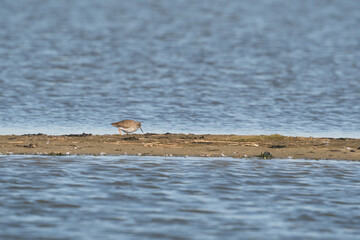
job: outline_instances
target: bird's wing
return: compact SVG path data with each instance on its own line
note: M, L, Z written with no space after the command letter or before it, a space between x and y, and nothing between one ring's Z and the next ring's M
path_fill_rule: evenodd
M132 120L124 120L122 121L121 121L114 123L114 125L119 126L124 128L128 128L132 126L134 123L134 121Z

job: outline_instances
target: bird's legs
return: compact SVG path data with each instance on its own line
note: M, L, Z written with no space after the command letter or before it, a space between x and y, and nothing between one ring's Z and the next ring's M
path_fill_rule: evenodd
M119 131L120 135L122 135L120 128Z

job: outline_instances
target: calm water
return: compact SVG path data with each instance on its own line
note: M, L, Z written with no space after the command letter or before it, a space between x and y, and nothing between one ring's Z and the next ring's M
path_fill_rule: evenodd
M360 137L360 40L360 1L352 0L310 0L298 1L276 0L243 1L233 0L143 0L129 1L107 0L76 0L70 1L46 0L31 0L23 1L1 0L0 16L0 134L47 133L53 134L74 133L117 133L109 123L126 118L134 118L143 122L143 129L147 132L222 133L249 134L279 133L288 135Z
M78 157L0 156L0 239L207 239L263 239L266 235L266 239L360 239L360 162L328 161L235 159L227 158L175 158L118 156L114 157Z

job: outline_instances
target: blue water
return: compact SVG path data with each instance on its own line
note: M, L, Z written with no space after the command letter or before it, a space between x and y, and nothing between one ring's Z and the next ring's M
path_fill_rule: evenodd
M24 1L2 0L0 12L0 134L44 133L49 134L82 133L111 134L117 132L109 123L129 118L142 121L145 132L156 132L260 134L278 133L287 135L345 137L360 137L360 63L360 30L360 1L326 0L312 1L261 0L255 2L248 0L199 0L146 0L128 1L106 0L101 1L89 0L60 1L30 0Z
M122 156L105 157L77 156L52 157L46 156L0 156L0 239L198 239L360 239L360 162L293 160L276 160L213 158L136 157Z
M30 0L24 1L2 0L0 10L0 134L22 134L29 133L66 134L71 133L118 134L110 123L129 118L141 121L143 131L157 133L264 134L276 133L301 136L360 137L360 30L360 1L324 0L289 1L285 0L170 0L101 1L91 0ZM360 166L358 162L211 158L192 158L77 156L56 157L42 156L0 156L0 239L264 239L357 239L360 234Z

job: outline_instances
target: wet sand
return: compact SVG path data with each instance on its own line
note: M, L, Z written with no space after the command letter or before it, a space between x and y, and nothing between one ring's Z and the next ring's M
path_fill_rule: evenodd
M56 136L40 134L33 134L29 135L4 135L0 136L0 154L23 154L56 155L72 155L76 154L87 155L131 155L154 156L191 156L214 157L222 156L239 158L256 157L267 158L320 159L355 160L360 160L360 139L336 138L318 138L292 137L277 135L243 136L239 135L204 135L182 134L145 134L119 135L100 135L82 134L62 135Z

